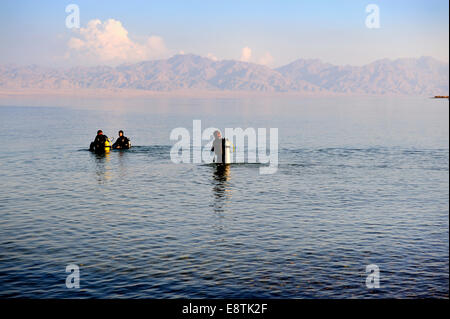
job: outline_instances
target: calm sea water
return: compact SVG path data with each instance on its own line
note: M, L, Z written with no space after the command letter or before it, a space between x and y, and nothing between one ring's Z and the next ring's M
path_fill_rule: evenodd
M0 155L0 297L63 298L110 298L121 297L144 298L212 297L326 298L449 297L449 101L421 98L345 98L311 99L268 98L264 99L160 99L117 101L66 101L66 107L31 107L27 104L0 107L1 146ZM173 142L168 139L174 127L185 127L191 131L193 119L201 119L203 127L279 127L279 169L274 175L259 175L259 164L236 164L223 171L212 165L171 163L169 153ZM106 156L97 156L86 151L98 128L111 137L121 128L131 138L134 148L123 152L112 152ZM67 264L77 264L80 268L80 289L68 289L65 285ZM380 289L366 288L366 267L374 263L380 268Z

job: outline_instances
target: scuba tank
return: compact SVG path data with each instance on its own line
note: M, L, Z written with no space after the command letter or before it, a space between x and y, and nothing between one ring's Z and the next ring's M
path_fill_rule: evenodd
M107 138L105 141L104 149L105 153L108 153L111 149L111 143L109 139Z
M221 156L217 156L216 163L226 164L230 164L231 162L231 143L228 139L224 138L222 138L221 141Z

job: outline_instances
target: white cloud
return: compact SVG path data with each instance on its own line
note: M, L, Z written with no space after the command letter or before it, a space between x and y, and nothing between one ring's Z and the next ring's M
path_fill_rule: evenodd
M250 61L252 54L252 50L248 47L244 47L242 50L241 55L240 61L246 62Z
M259 64L266 65L266 66L270 65L274 62L274 58L272 56L269 52L266 52L258 61Z
M273 64L274 60L273 56L268 52L264 53L259 59L253 57L251 48L250 48L246 46L242 49L241 54L240 61L246 62L257 61L258 64L260 64L268 66Z
M128 31L125 29L120 21L113 19L109 19L103 22L100 20L96 19L88 22L87 26L78 30L76 36L71 38L68 43L68 51L66 55L67 58L78 60L84 64L103 63L109 64L113 63L134 62L161 57L167 53L167 49L162 38L158 36L150 36L140 43L132 40L128 35Z
M212 53L208 53L207 55L207 59L208 58L214 61L218 61L218 58L214 55Z

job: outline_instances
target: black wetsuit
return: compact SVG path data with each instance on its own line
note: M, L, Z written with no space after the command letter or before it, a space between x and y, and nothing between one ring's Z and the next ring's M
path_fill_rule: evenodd
M105 152L105 143L108 138L106 135L97 135L94 140L95 141L90 144L90 151L96 152L97 153L101 153Z
M112 145L113 149L126 149L130 148L130 145L129 140L127 137L123 136L119 136L115 143Z

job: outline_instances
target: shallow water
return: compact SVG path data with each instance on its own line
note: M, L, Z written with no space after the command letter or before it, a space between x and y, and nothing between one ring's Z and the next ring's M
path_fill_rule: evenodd
M384 98L268 99L181 100L129 100L110 104L94 101L73 107L29 107L22 105L0 107L0 125L2 129L0 214L0 297L93 297L100 298L123 297L149 298L202 297L370 298L391 297L449 297L449 145L448 100ZM203 127L279 127L279 168L274 175L260 175L260 164L235 164L225 169L207 164L175 164L170 161L170 131L176 127L185 127L191 131L193 119L201 119ZM122 128L135 146L129 151L114 151L103 157L86 151L98 127L111 137ZM72 262L80 267L80 289L67 289L65 267ZM380 269L380 289L366 288L366 267L375 263Z

